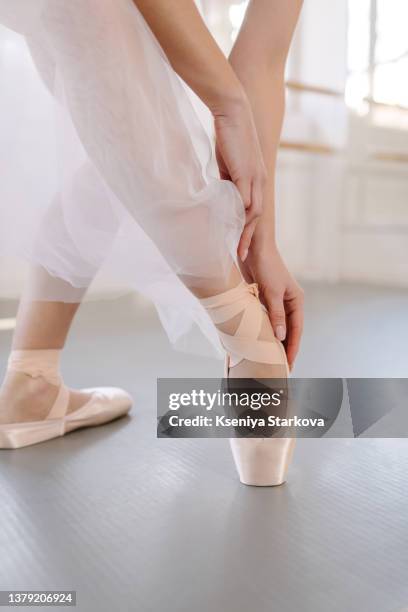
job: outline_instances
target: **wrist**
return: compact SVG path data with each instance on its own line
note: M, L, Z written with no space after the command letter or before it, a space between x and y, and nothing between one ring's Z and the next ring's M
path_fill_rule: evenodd
M245 92L240 82L238 80L231 86L224 88L215 91L208 106L214 118L225 116L229 116L240 113L249 103Z
M253 236L250 249L255 257L261 257L267 253L270 255L272 251L273 252L278 252L278 248L276 240L275 232L273 227L264 227L261 220L258 224Z

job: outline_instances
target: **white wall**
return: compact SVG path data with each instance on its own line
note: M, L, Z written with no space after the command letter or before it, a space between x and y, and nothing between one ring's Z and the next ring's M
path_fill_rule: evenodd
M408 153L408 131L397 131L373 125L369 119L353 116L350 121L349 140L350 157L347 170L345 204L342 217L340 273L343 278L385 285L408 287L408 169L406 163L387 161L378 161L372 158L373 151Z
M342 280L404 287L408 287L408 178L407 165L402 163L373 161L372 154L376 151L396 151L408 154L408 131L394 130L373 124L369 117L358 116L347 109L342 99L307 93L289 93L283 137L286 140L325 144L340 150L340 155L330 156L282 151L279 157L277 198L279 237L286 259L299 278L334 281ZM347 25L346 0L306 0L288 65L288 79L344 92L346 79Z
M339 279L339 222L344 195L345 159L340 155L312 154L308 152L294 152L282 150L279 156L277 179L277 214L279 242L290 267L300 278L333 281ZM346 40L347 16L345 0L306 0L296 32L288 62L287 80L341 92L344 91L346 80ZM313 145L323 145L336 150L345 150L348 128L348 114L342 98L306 92L289 91L287 97L287 108L283 131L283 141L306 143Z

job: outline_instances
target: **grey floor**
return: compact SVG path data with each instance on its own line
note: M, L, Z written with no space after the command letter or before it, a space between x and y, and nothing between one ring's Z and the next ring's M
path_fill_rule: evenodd
M155 435L155 382L157 376L218 376L221 370L219 362L172 351L153 316L136 312L128 298L112 303L85 304L76 322L64 359L64 372L67 382L76 386L112 384L124 386L135 396L132 416L102 428L82 431L37 447L0 452L0 589L76 589L79 611L192 612L276 612L396 612L408 608L408 442L404 440L358 440L336 439L299 441L288 484L276 489L247 488L238 483L227 445L223 440L156 440ZM407 376L408 293L365 288L311 286L307 288L307 322L304 343L295 374L299 376ZM11 333L0 334L0 369L5 365ZM2 305L1 317L12 314L12 305Z

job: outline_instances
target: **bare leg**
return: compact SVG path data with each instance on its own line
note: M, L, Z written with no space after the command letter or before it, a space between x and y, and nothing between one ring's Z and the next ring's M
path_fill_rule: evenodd
M17 318L17 324L13 339L12 346L13 350L26 350L59 349L63 348L74 317L79 307L79 303L50 302L40 301L30 301L22 300L20 303Z
M63 349L71 325L80 303L73 303L42 301L35 301L25 298L20 302L17 318L17 324L12 345L12 350L59 350ZM8 371L0 391L0 424L12 423L41 420L45 419L55 401L59 391L59 387L47 381L42 377L33 378L21 372ZM89 395L81 392L71 391L68 413L77 409L88 400Z

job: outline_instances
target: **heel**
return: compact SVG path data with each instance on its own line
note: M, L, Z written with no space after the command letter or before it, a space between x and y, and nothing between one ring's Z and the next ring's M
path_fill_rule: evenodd
M292 457L296 440L291 438L276 438L272 439L262 438L257 439L237 438L232 438L230 442L232 453L237 471L241 482L246 485L259 486L277 486L283 484L286 480L288 470Z

